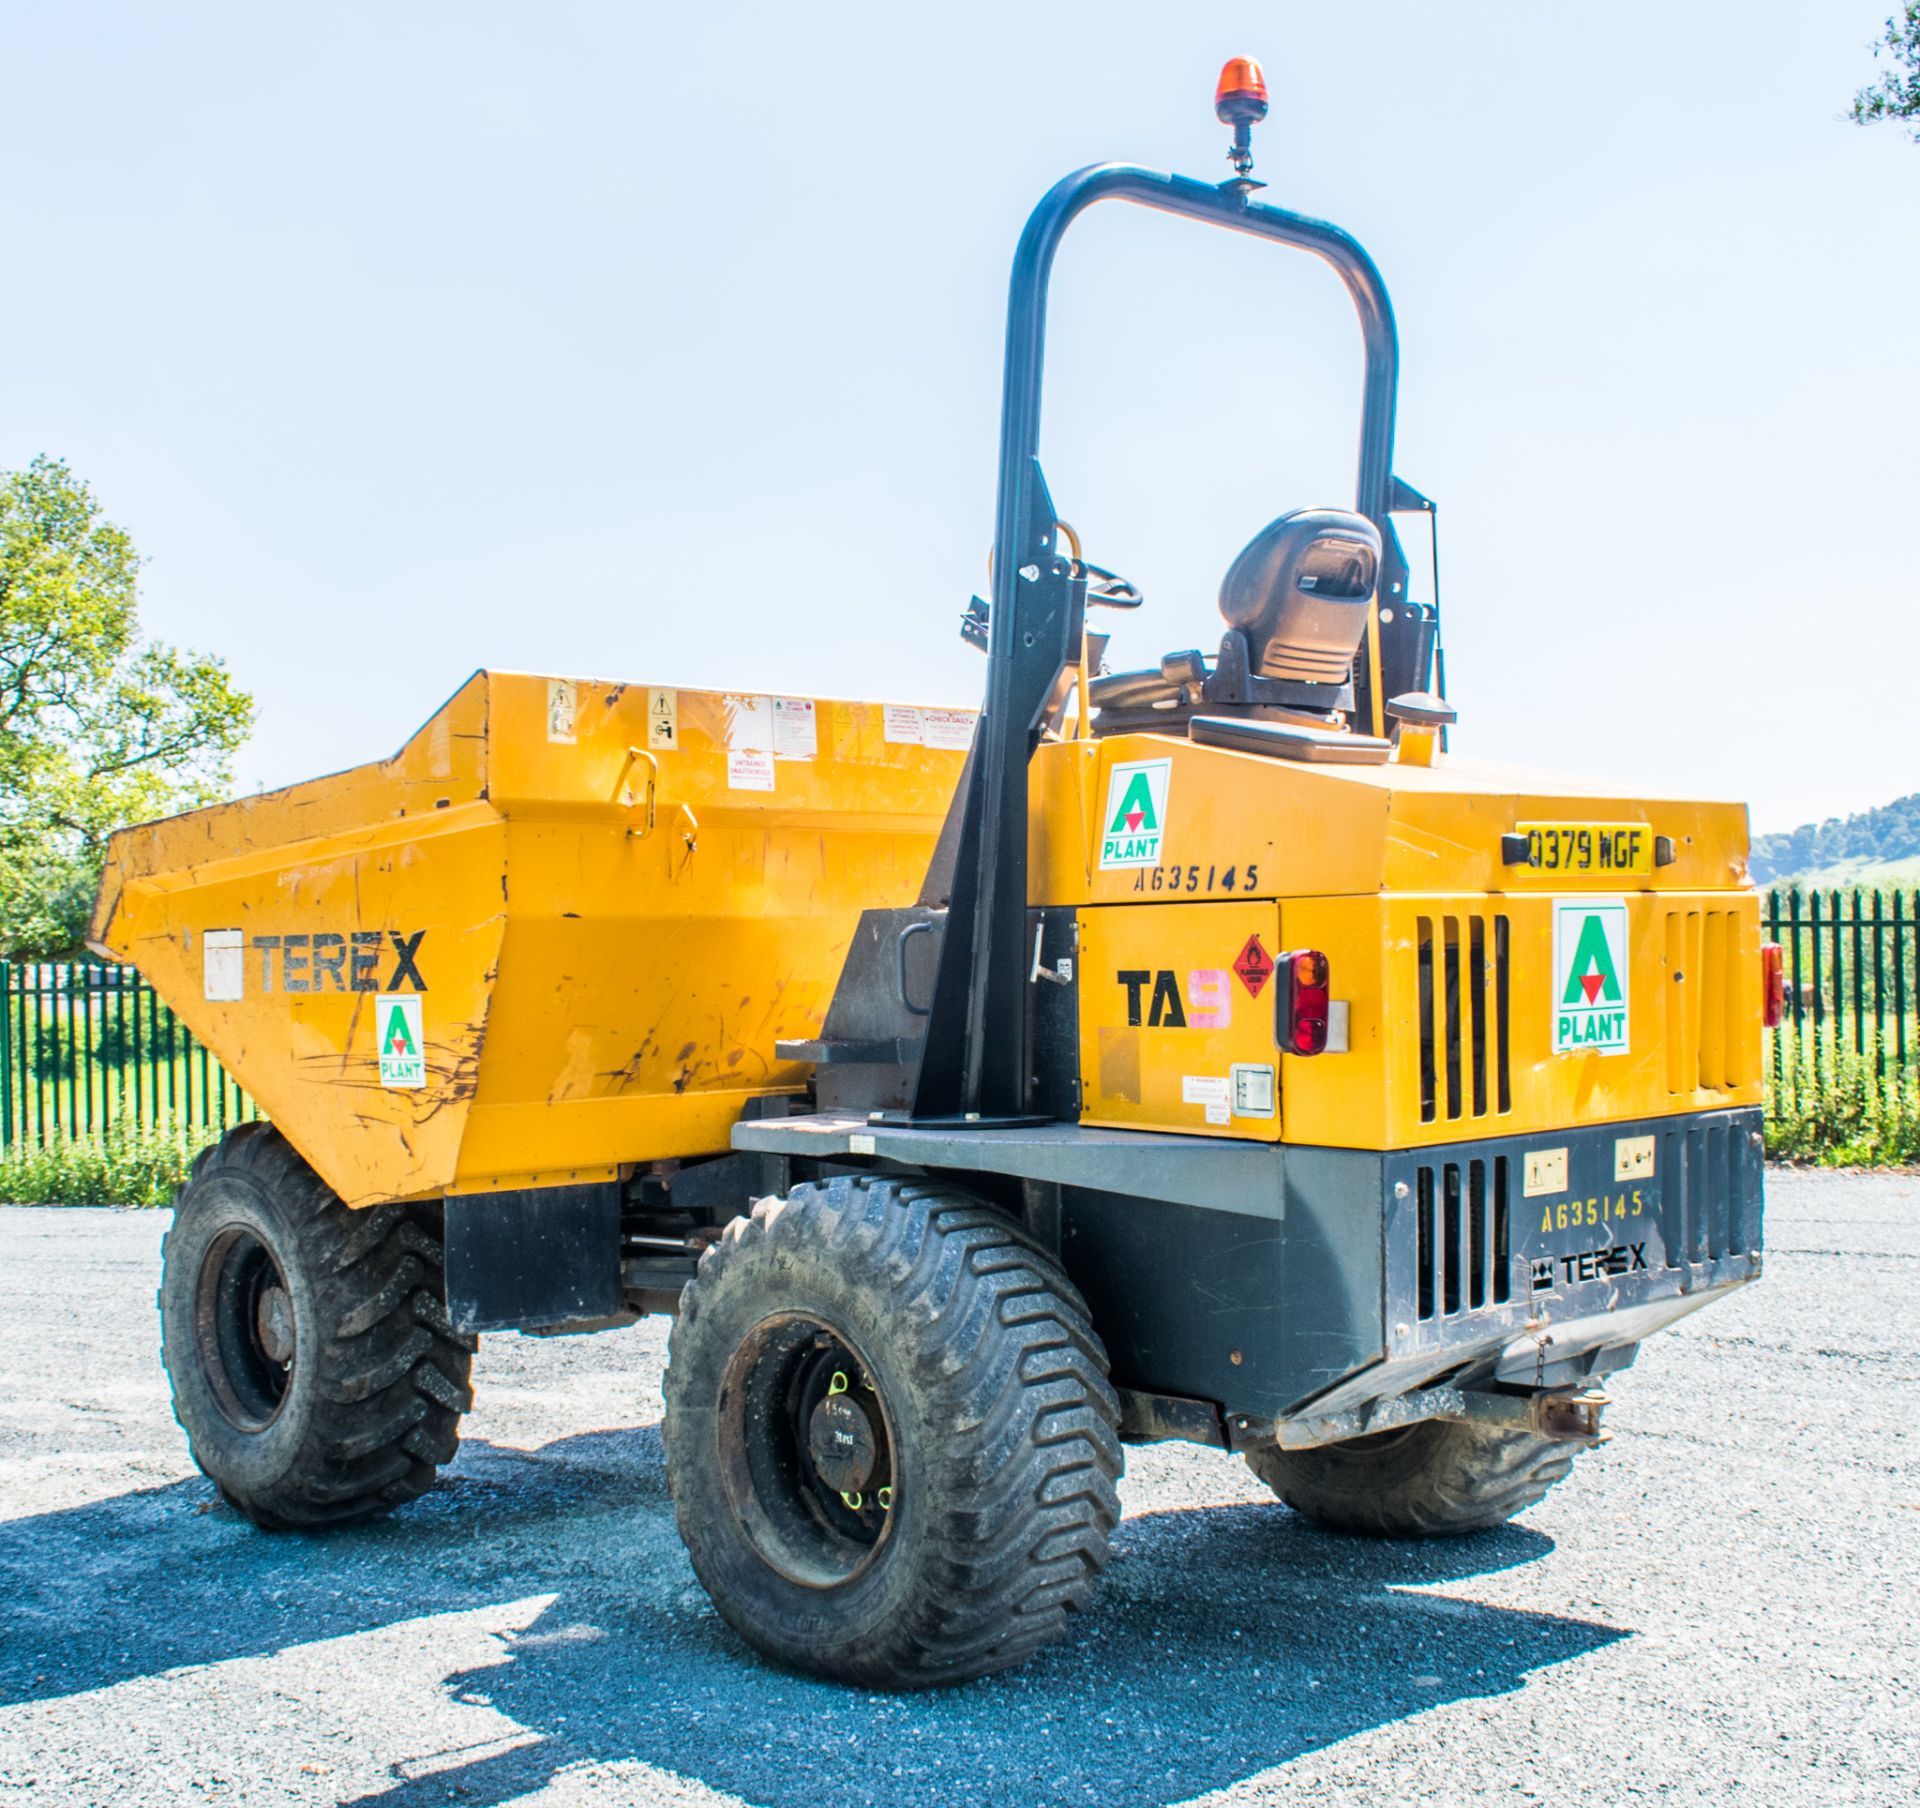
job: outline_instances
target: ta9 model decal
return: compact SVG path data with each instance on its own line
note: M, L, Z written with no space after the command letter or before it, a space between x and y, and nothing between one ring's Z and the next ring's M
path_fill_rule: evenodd
M1174 970L1123 969L1116 972L1116 981L1127 993L1127 1022L1130 1027L1221 1030L1231 1026L1233 997L1228 969L1195 969L1188 972L1183 989Z

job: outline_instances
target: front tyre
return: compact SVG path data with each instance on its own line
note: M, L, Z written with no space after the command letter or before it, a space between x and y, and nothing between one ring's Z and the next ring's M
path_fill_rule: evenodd
M697 1574L723 1616L751 1644L780 1663L839 1680L892 1687L953 1683L1014 1664L1067 1631L1071 1615L1088 1606L1118 1518L1118 1405L1083 1303L1054 1261L1005 1218L964 1193L855 1175L799 1187L732 1222L683 1294L665 1378L667 1470L679 1526Z
M1363 1437L1301 1450L1270 1447L1247 1451L1248 1466L1289 1506L1329 1528L1372 1536L1413 1537L1458 1535L1497 1526L1534 1505L1569 1472L1579 1446L1567 1441L1457 1421L1427 1420Z
M438 1208L419 1204L349 1210L275 1129L250 1122L201 1154L175 1203L159 1294L163 1350L176 1412L197 1463L230 1503L261 1526L276 1529L322 1526L380 1513L421 1495L456 1450L459 1418L470 1404L469 1371L475 1342L452 1331L446 1314Z

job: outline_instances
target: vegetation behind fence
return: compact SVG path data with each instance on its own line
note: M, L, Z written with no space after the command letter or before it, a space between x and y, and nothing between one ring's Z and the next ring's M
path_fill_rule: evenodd
M1787 886L1762 895L1763 932L1784 947L1789 996L1787 1020L1771 1035L1768 1059L1769 1146L1778 1155L1854 1161L1920 1161L1920 892L1809 891ZM128 1161L157 1135L189 1146L259 1113L256 1105L143 979L131 969L84 961L60 963L0 963L0 1153L17 1163L32 1151L110 1146Z

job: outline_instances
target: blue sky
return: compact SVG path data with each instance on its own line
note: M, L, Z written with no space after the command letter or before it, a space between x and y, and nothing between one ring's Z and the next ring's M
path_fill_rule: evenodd
M156 635L222 652L261 704L241 781L275 784L387 752L477 664L678 684L975 702L983 669L954 632L988 549L1007 260L1027 209L1057 175L1107 158L1224 177L1211 82L1229 53L1263 58L1275 106L1255 145L1273 199L1355 230L1385 271L1402 329L1399 471L1440 501L1450 683L1466 749L1750 800L1762 830L1920 790L1914 718L1920 524L1920 146L1840 119L1892 0L1741 4L976 4L966 6L5 6L0 12L8 272L0 288L0 467L53 451L85 474L146 555L145 614ZM1214 591L1240 543L1289 506L1350 500L1360 351L1343 292L1309 259L1121 209L1076 227L1057 271L1044 456L1056 500L1098 558L1147 588L1111 656L1126 665L1218 638Z

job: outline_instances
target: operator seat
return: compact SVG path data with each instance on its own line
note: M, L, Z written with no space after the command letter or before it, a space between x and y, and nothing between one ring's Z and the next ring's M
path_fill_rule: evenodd
M1327 508L1305 508L1281 516L1256 535L1230 566L1219 591L1219 607L1228 624L1245 635L1249 668L1258 677L1322 685L1344 685L1348 681L1375 591L1382 541L1373 523L1355 513Z
M1168 654L1157 669L1096 677L1090 686L1096 734L1152 729L1181 730L1196 711L1321 727L1336 725L1336 713L1354 707L1352 673L1378 580L1382 542L1374 523L1353 512L1330 508L1302 508L1276 518L1249 542L1230 567L1219 590L1219 607L1229 626L1211 663L1197 650Z

